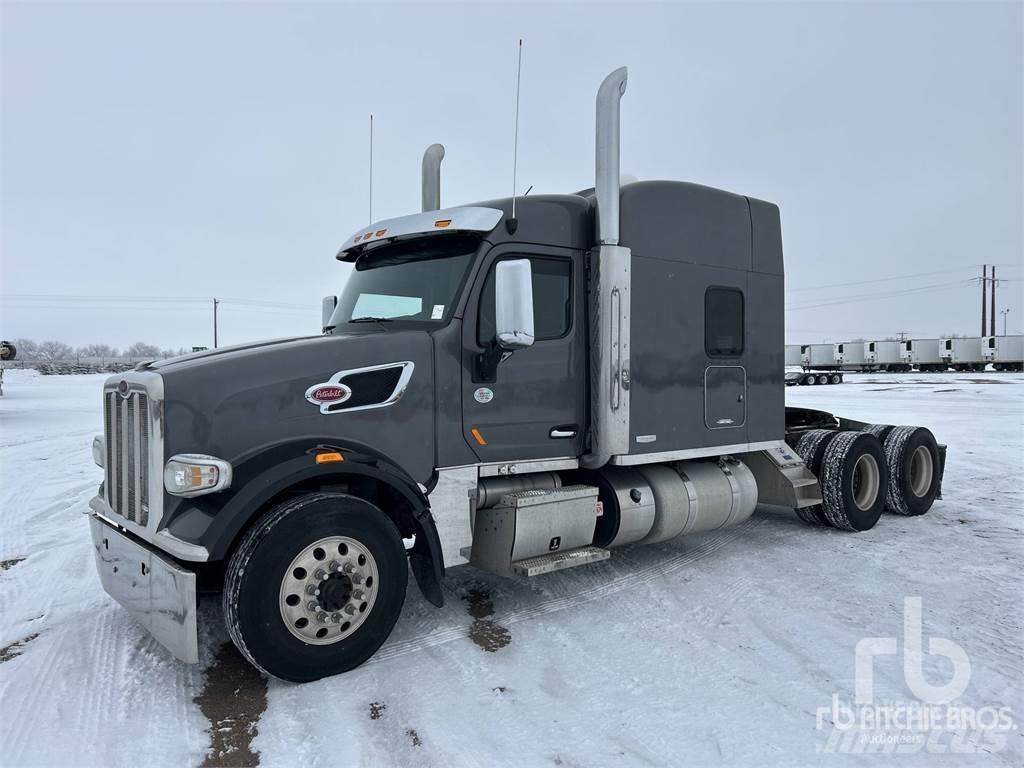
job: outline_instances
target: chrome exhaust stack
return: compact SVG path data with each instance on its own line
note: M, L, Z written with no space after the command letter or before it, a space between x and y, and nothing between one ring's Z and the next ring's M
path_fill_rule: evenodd
M431 145L425 150L422 161L422 211L425 212L440 209L441 192L440 187L440 167L445 154L445 149L442 144L436 143Z
M620 101L626 89L628 72L626 67L621 67L608 75L599 87L596 103L596 153L595 194L597 202L597 240L600 245L619 245L620 150Z
M591 283L589 301L591 328L591 423L589 452L581 458L581 465L588 468L602 468L613 456L629 454L629 398L630 376L629 353L630 327L630 250L619 245L620 219L620 102L627 85L627 69L622 67L609 74L599 88L596 101L595 180L597 247L591 251L590 258L596 277Z

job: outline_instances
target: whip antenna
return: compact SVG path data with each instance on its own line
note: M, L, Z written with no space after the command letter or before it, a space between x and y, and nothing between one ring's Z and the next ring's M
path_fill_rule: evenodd
M368 201L369 223L373 223L372 205L373 201L373 116L371 112L369 116L369 176L368 183L369 188L368 195Z
M522 51L522 39L520 39L518 45L518 55L516 85L515 116L514 127L513 170L512 209L512 214L511 218L515 220L516 200L517 170L518 136L520 94Z

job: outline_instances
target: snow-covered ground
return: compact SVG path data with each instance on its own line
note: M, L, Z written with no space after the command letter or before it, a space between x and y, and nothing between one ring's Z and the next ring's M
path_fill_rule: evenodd
M538 578L503 580L461 566L448 573L445 609L431 608L412 585L394 635L369 664L343 676L301 686L259 680L227 650L216 606L203 607L203 663L193 668L175 662L104 594L95 575L84 509L101 477L89 453L92 436L101 431L100 376L39 377L31 372L7 371L0 408L0 765L200 765L212 743L229 751L210 763L313 766L422 765L799 765L813 763L989 764L1015 766L1023 764L1022 495L1024 488L1024 376L1005 374L850 375L842 386L787 389L789 404L819 407L867 421L928 425L949 448L943 500L921 519L885 515L876 529L859 535L805 527L790 511L762 508L743 526L648 547L615 551L610 562ZM818 709L854 696L854 649L863 637L903 637L904 597L921 597L924 639L947 638L962 646L972 666L968 685L958 702L965 707L1011 707L1015 724L998 750L990 744L979 754L830 755L828 728L816 729ZM900 654L875 659L875 700L912 701ZM925 654L925 676L937 686L951 677L948 660Z

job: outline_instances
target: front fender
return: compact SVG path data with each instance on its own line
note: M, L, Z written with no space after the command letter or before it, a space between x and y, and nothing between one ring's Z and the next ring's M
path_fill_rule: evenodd
M269 502L290 488L315 483L339 483L361 478L385 484L405 500L411 511L408 522L416 536L416 542L410 554L413 571L425 596L436 605L443 604L440 587L444 566L440 542L426 496L405 470L374 449L351 441L340 441L335 437L309 437L280 443L253 452L233 463L232 487L225 491L189 499L170 497L165 522L168 532L178 538L205 547L210 554L210 561L223 560L228 556L235 541ZM314 457L325 450L342 453L343 462L317 464Z

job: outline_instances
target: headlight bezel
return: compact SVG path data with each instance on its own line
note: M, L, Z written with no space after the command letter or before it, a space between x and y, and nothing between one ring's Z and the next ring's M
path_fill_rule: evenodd
M223 491L230 487L232 479L232 467L229 462L210 455L209 454L177 454L168 459L164 466L163 477L164 489L170 495L187 498ZM184 488L177 473L188 472L192 483L198 479L201 484L192 484Z
M93 437L92 446L92 456L95 464L101 468L105 468L106 447L104 435L97 435Z

